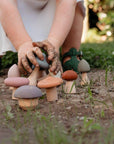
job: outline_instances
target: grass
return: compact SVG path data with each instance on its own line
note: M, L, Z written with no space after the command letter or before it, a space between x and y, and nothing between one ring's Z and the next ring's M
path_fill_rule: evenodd
M83 52L84 57L89 63L91 67L91 68L95 68L108 69L106 68L114 69L114 43L113 41L111 42L95 43L85 43L81 45L81 49Z
M4 122L2 122L0 121L2 125L4 123L4 126L10 129L12 134L10 138L9 139L5 138L4 140L0 141L0 144L4 144L5 140L10 140L12 144L26 144L24 143L33 144L81 144L92 144L96 143L103 144L112 144L114 143L114 139L113 135L114 131L114 124L110 122L108 128L106 128L102 125L98 119L96 120L92 118L85 116L82 120L80 125L80 120L76 119L75 120L69 127L70 128L66 128L64 124L59 122L57 119L50 114L47 116L42 115L37 111L32 112L30 111L26 112L26 113L21 111L21 115L19 110L17 110L15 114L13 113L16 117L11 117L7 119L8 115L7 110L6 111L7 117L5 117ZM97 134L97 138L96 140L96 136Z
M83 43L81 46L81 50L83 51L84 59L86 59L89 63L92 69L93 68L98 68L105 69L110 68L111 70L114 69L114 42L112 41L108 41L106 42L99 43L97 42L98 43L92 42L93 43L89 42ZM2 66L2 68L10 67L12 64L17 63L17 55L16 53L8 52L7 53L4 57L3 55L1 66Z
M67 100L63 103L61 109L58 108L58 114L52 112L53 108L50 103L50 110L47 109L46 113L40 113L40 106L34 111L29 111L25 112L19 109L18 106L12 107L9 105L6 106L4 102L5 109L2 112L2 116L0 113L0 129L6 130L6 129L10 131L10 137L4 137L4 139L0 140L0 144L26 144L24 143L31 144L114 144L114 123L113 118L106 114L105 108L109 109L107 103L99 98L94 96L92 90L93 85L94 87L94 81L91 80L90 85L86 85L84 89L85 89L84 104L80 104L81 106L81 111L76 107L80 106L75 104L73 105L69 105L69 100L68 96L63 95L62 97ZM106 89L108 86L108 74L114 67L114 55L113 42L105 42L103 43L85 43L81 45L81 49L82 49L84 54L84 58L90 63L91 68L100 68L105 69L105 75L104 79ZM17 58L15 58L15 62L13 59L15 54L10 53L3 57L2 62L2 66L4 63L4 67L8 67L17 61ZM104 106L96 112L94 108L97 103ZM114 99L109 95L107 96L114 109ZM89 108L88 113L83 113L83 110L86 108L82 106L88 104ZM73 107L73 111L68 109L72 109ZM114 112L113 108L111 112ZM82 111L83 115L80 115ZM114 77L111 78L114 80Z

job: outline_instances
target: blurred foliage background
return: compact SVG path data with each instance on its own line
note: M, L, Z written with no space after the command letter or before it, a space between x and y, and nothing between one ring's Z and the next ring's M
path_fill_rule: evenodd
M87 12L86 11L86 16L84 24L84 28L83 33L85 36L82 41L81 50L83 50L85 60L86 59L90 64L92 69L93 68L100 68L107 69L105 68L110 67L114 68L114 0L85 0L85 4ZM17 53L7 52L5 56L2 57L2 59L0 59L0 69L6 68L11 66L13 63L17 63Z
M88 10L89 8L89 14L88 12L89 18L89 22L88 20L89 26L89 28L92 29L94 28L95 29L94 32L96 29L96 34L97 32L100 36L104 36L102 38L102 40L110 39L108 38L114 38L114 0L88 0L87 5Z

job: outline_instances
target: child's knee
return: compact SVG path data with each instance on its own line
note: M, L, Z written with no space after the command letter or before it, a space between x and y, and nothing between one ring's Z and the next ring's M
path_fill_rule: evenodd
M77 6L79 7L80 11L82 16L85 17L86 13L86 10L83 2L78 2Z

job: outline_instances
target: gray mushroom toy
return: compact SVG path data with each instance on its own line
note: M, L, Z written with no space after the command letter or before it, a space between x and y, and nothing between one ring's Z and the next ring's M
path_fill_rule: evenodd
M83 85L91 83L90 82L88 77L87 74L90 70L90 67L87 61L83 59L79 62L78 69L78 71L82 74L81 79L81 83L79 84Z
M36 86L37 84L37 79L40 78L45 75L44 70L47 70L49 67L49 65L46 60L46 56L43 52L44 60L40 60L37 56L36 59L39 64L39 67L36 67L32 66L33 70L33 71L28 78L30 82L29 85L33 85Z
M18 102L19 106L20 107L24 110L31 110L35 109L38 104L38 98L42 96L42 93L40 89L34 86L28 85L24 85L26 86L22 86L18 88L15 92L14 96L17 98L18 98Z

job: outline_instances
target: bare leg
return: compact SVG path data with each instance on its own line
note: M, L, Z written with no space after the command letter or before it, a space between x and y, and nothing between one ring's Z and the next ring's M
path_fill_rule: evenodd
M84 9L81 9L81 6L82 2L79 2L76 7L75 11L75 15L72 27L62 47L62 55L67 52L69 51L69 49L73 47L77 49L78 52L80 47L82 34L83 27L84 13Z
M62 47L62 55L69 51L72 47L77 49L78 52L80 48L82 34L83 28L83 22L85 14L85 7L84 9L83 4L84 3L80 2L78 3L77 3L75 11L75 15L73 23L70 31L67 37L66 38L64 43ZM63 63L68 60L70 59L70 57L66 57L63 62ZM65 88L68 82L66 80L66 83ZM82 74L82 78L83 80L83 76ZM69 87L71 87L70 84Z

